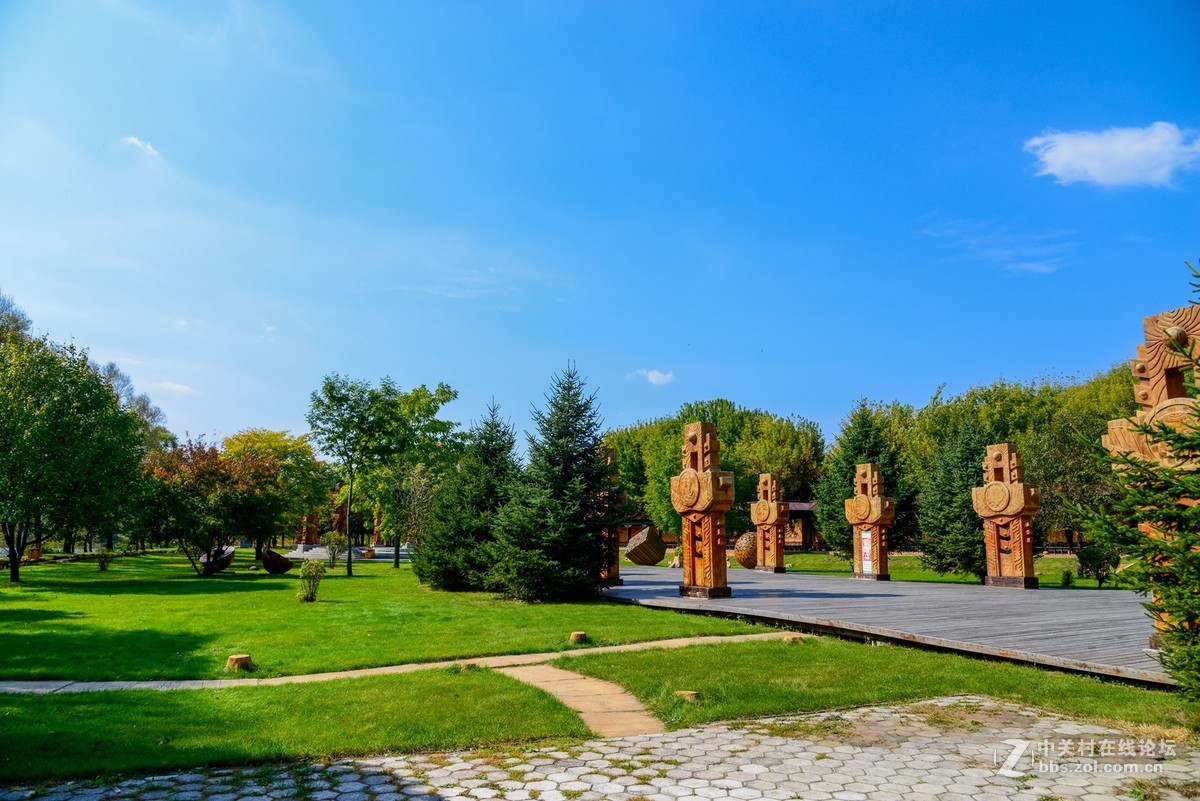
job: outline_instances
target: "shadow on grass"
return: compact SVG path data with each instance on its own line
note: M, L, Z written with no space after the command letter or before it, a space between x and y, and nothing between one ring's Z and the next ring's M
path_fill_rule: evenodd
M176 678L182 675L202 675L212 666L213 658L204 649L212 638L192 633L171 633L155 630L114 631L77 626L64 627L61 631L39 631L26 633L6 627L7 617L0 615L0 678L15 680L115 680L127 678L125 667L131 663L139 664L138 679Z
M6 627L10 625L18 625L56 620L75 619L85 618L82 612L20 608L6 608L0 605L0 627ZM0 653L5 653L1 649Z
M28 583L27 588L33 591L53 591L110 596L121 595L167 595L176 596L221 594L235 592L275 590L283 583L298 580L295 576L274 576L265 573L222 574L206 577L184 575L167 579L148 580L115 577L111 579L79 581L74 581L68 578L42 578Z

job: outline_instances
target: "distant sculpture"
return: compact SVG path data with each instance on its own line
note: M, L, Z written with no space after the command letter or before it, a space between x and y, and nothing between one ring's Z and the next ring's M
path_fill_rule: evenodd
M1040 585L1034 574L1031 521L1040 504L1037 488L1023 483L1023 461L1008 443L988 445L983 465L984 487L972 489L972 500L975 511L983 519L987 569L985 584L993 586L1035 589Z
M778 476L773 473L762 473L759 478L758 489L758 499L750 508L751 521L756 525L756 570L780 573L787 572L784 560L784 537L789 515L788 505L781 502L782 492Z
M1130 453L1144 460L1187 470L1195 470L1199 465L1182 462L1172 456L1163 443L1151 444L1135 426L1163 424L1177 430L1182 430L1194 413L1197 400L1187 397L1184 372L1190 365L1177 350L1197 356L1197 344L1200 340L1200 306L1189 306L1146 317L1143 321L1144 343L1137 346L1136 357L1130 361L1131 369L1138 382L1134 389L1135 400L1140 408L1134 418L1109 421L1107 435L1102 438L1102 444L1113 454ZM1160 636L1169 627L1169 620L1155 613L1155 632L1150 639L1150 646L1158 649ZM1148 536L1170 538L1174 535L1144 523L1138 528Z
M666 545L655 526L645 526L639 533L632 536L627 543L626 556L634 564L646 566L656 565L662 561L666 553Z
M293 561L287 557L275 551L268 548L263 551L261 560L263 565L267 572L273 575L281 575L287 573L295 566Z
M888 569L887 536L895 517L895 499L883 496L883 478L877 464L865 463L856 466L854 496L845 501L845 515L853 530L853 578L868 580L890 580Z
M733 553L734 558L744 569L754 569L758 566L757 555L757 536L755 532L746 532L736 539L734 544Z
M709 598L731 597L731 591L727 583L726 544L724 526L726 513L732 506L734 498L733 473L719 470L719 444L713 423L695 422L686 425L681 474L670 479L672 505L682 518L683 580L679 593L683 596Z
M319 534L319 515L315 514L310 514L305 516L301 522L297 524L297 545L317 545Z

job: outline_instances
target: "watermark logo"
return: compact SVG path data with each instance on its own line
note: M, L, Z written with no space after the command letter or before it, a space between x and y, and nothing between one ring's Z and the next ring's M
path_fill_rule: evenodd
M1111 774L1162 773L1161 760L1175 757L1177 745L1173 739L1091 738L1078 738L1045 739L1038 741L1011 739L1002 742L1009 750L995 749L994 760L999 775L1014 778L1021 778L1031 771L1039 773L1107 773ZM1018 770L1027 754L1029 758L1027 771ZM1144 762L1124 762L1128 758L1148 760Z

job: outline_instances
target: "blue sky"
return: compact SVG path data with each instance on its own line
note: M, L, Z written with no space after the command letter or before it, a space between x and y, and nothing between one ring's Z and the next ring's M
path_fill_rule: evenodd
M830 439L857 397L922 403L943 383L951 393L996 379L1089 374L1133 355L1142 316L1189 302L1185 261L1200 259L1200 6L1191 2L601 2L38 2L0 2L0 289L24 307L41 333L88 347L97 360L116 360L164 410L173 431L218 438L250 426L303 431L309 394L330 371L373 380L388 374L405 387L446 381L461 393L447 415L466 423L494 398L522 431L555 374L572 359L597 391L608 426L669 414L686 401L717 397L818 421Z

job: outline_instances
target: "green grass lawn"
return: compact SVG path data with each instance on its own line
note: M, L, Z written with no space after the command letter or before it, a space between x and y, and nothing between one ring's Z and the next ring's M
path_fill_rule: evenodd
M317 604L298 603L298 570L283 576L248 571L248 558L235 563L233 573L200 579L180 554L118 558L104 574L91 562L33 565L22 569L22 585L0 584L0 678L95 680L222 678L228 654L250 653L262 677L490 655L565 650L570 631L585 630L592 646L685 636L748 633L764 629L729 620L647 609L609 602L527 604L496 599L489 594L436 592L420 585L406 564L395 570L390 563L356 562L354 578L347 578L341 565L322 581Z
M205 691L129 691L39 696L0 696L0 785L129 772L157 772L219 765L463 748L496 743L509 744L544 738L582 738L590 734L577 715L549 695L497 673L480 669L437 669L408 674L304 684Z
M712 721L908 701L944 695L979 694L1014 700L1076 716L1131 725L1196 731L1200 724L1200 704L1184 702L1179 695L1026 666L886 645L873 646L820 636L796 645L778 641L698 646L674 650L657 649L613 654L575 655L557 660L560 667L624 685L672 729ZM674 695L677 690L698 690L701 700L690 704Z

